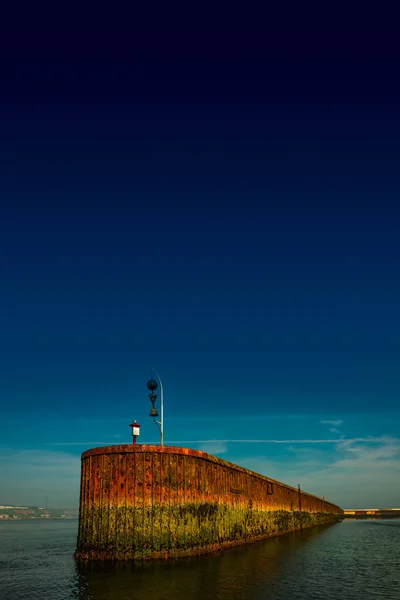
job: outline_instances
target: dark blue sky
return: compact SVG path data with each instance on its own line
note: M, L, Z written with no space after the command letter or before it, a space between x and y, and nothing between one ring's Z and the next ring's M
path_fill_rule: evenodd
M142 441L156 441L157 432L147 415L149 408L145 383L153 366L160 372L166 391L166 441L201 447L268 473L291 452L288 444L274 446L274 462L265 463L264 449L255 443L226 442L232 439L292 440L315 460L315 445L300 441L318 439L329 451L311 471L309 456L295 456L301 473L318 494L317 467L341 468L349 456L375 461L377 473L387 466L387 482L399 468L400 249L399 192L400 87L397 34L264 34L56 34L7 34L1 39L0 92L0 182L1 204L0 387L3 451L20 465L36 452L40 464L77 455L90 444L128 438L131 418L142 421ZM0 493L0 501L31 502L11 479ZM42 483L31 483L39 498L50 490L44 471ZM388 485L387 504L398 497ZM282 464L274 474L282 480L286 472ZM51 491L55 502L62 503L62 494ZM48 448L59 443L59 454Z

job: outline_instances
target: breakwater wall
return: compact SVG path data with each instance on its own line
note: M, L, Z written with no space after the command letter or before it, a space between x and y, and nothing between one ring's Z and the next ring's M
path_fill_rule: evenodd
M343 511L339 507L324 500L203 452L179 447L142 445L118 445L91 449L82 454L81 487L78 541L75 557L82 559L145 559L190 556L250 542L343 519Z

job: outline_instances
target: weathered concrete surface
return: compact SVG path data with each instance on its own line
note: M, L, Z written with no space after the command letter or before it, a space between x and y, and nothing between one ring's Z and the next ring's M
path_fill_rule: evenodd
M311 495L200 451L168 446L120 445L92 449L82 453L81 492L78 542L75 558L116 559L139 559L175 557L200 554L342 519L343 511L337 506Z

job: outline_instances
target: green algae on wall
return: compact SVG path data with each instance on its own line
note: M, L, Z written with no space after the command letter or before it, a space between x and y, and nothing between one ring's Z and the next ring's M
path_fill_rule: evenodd
M142 559L193 555L266 538L341 519L343 514L340 508L330 503L202 452L179 448L147 446L117 446L95 449L84 453L82 459L81 499L78 544L75 556L79 558L112 559Z
M222 547L278 535L338 520L338 514L301 512L284 510L272 511L248 511L215 504L190 504L177 507L153 507L145 510L130 508L111 509L106 529L94 526L82 542L79 551L81 558L141 559L155 557L174 557L200 553L203 548L213 550ZM91 517L91 524L102 522L102 512L99 508Z

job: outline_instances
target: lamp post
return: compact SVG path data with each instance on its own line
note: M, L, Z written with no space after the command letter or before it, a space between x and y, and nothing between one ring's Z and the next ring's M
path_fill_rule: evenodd
M153 417L154 422L159 426L160 434L160 446L164 446L164 434L163 401L163 386L160 378L158 374L155 370L152 370L151 375L151 379L147 383L147 387L150 391L149 398L152 404L152 407L148 416ZM160 389L160 421L158 421L154 418L158 416L157 410L154 405L157 397L158 396L154 393L158 386L159 383ZM157 377L158 383L153 378L153 374Z

